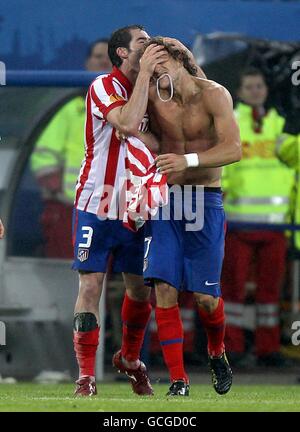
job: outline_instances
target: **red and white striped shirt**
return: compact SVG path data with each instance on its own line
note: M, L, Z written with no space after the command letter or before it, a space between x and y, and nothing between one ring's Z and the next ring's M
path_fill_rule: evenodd
M116 131L113 127L107 120L107 114L113 109L119 106L126 104L132 92L132 85L126 77L118 68L114 67L112 73L98 76L90 86L87 94L86 101L85 144L85 158L82 163L76 186L75 205L77 209L96 214L99 214L101 202L107 196L105 188L113 188L113 195L107 213L107 217L115 220L118 216L116 209L116 203L118 199L119 185L121 179L126 177L125 166L125 142L121 142L116 136Z
M156 155L151 152L140 140L134 137L129 137L126 141L126 157L125 161L127 181L126 192L126 199L125 210L122 218L124 226L133 231L136 231L141 228L150 215L153 216L157 213L159 207L167 205L168 201L168 192L167 177L158 172L155 163Z
M119 106L126 104L132 92L132 85L127 78L118 68L114 67L112 73L100 76L96 78L89 88L86 99L85 147L85 158L82 163L76 186L75 206L77 209L100 215L103 204L107 198L107 190L114 190L106 208L106 216L111 219L117 219L119 214L118 210L119 192L123 186L122 183L126 178L126 169L125 165L126 153L126 141L120 141L116 135L116 131L113 127L107 120L108 113L113 109ZM147 114L143 122L143 131L147 126Z

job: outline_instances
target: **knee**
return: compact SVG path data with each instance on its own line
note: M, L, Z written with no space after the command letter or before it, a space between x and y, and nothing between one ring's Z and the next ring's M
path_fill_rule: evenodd
M142 284L140 285L136 285L128 286L126 290L130 298L136 301L141 301L141 302L149 300L151 291L151 288Z
M156 292L157 306L162 307L171 307L176 305L177 304L178 294L176 289L168 284L163 282L158 281L155 285L156 289Z
M202 294L197 293L196 295L195 293L196 302L199 307L203 309L208 313L213 313L214 311L217 307L219 302L219 298L216 298L210 295Z
M132 299L136 301L148 301L150 297L151 289L150 287L144 285L144 280L142 276L135 275L126 273L123 273L123 277L126 289L127 295Z

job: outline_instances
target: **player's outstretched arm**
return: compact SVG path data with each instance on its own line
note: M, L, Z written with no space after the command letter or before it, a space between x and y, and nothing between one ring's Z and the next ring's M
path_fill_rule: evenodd
M5 232L4 226L0 218L0 238L1 240L4 236Z

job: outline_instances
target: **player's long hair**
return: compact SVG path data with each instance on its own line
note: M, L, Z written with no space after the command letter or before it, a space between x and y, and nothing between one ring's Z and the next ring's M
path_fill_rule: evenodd
M185 51L173 48L171 45L165 42L164 41L163 37L159 36L150 39L146 42L142 50L141 51L141 55L142 55L148 46L152 44L155 44L164 46L166 50L170 55L172 58L180 62L181 62L184 67L189 73L189 74L193 76L197 76L197 70L196 66L192 64L190 59L186 52Z

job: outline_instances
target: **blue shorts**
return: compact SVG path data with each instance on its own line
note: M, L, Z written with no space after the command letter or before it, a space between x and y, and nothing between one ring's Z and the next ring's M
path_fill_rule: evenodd
M164 214L166 207L160 208L159 217L155 220L150 220L146 223L145 235L144 277L147 282L153 283L153 279L162 280L179 290L183 290L207 294L217 297L221 296L220 279L224 254L225 220L221 188L205 188L199 205L199 195L196 196L195 186L189 196L193 212L197 205L202 213L202 227L197 228L199 224L195 225L196 231L187 230L187 224L191 219L190 214L187 220L185 209L184 199L178 205L178 200L174 201L174 196L170 195L169 202L170 210L167 210L171 216L170 220L165 220ZM175 209L178 215L182 211L183 217L179 220L175 220Z
M144 234L144 230L142 229L135 233L125 228L120 220L100 220L97 215L80 210L74 209L73 216L73 231L74 261L72 267L74 270L105 273L107 270L108 260L111 254L113 255L113 271L118 273L122 272L143 275Z

